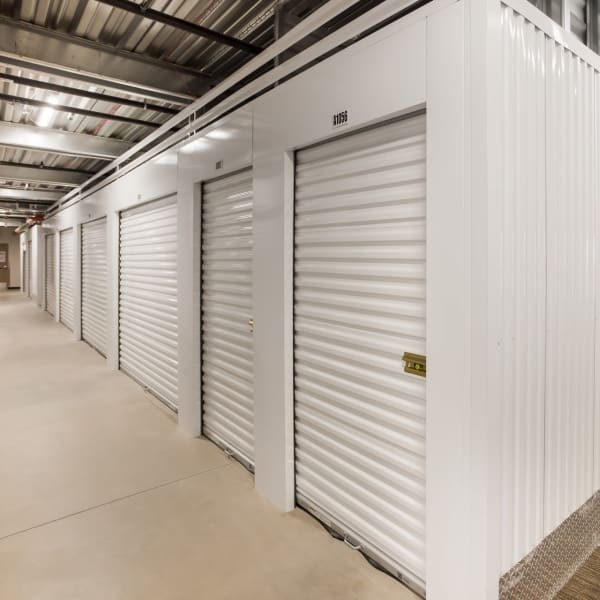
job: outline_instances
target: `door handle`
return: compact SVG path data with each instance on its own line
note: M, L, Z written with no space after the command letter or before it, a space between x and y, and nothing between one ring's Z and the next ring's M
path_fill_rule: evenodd
M250 333L254 333L254 321L251 317L248 321L248 324Z

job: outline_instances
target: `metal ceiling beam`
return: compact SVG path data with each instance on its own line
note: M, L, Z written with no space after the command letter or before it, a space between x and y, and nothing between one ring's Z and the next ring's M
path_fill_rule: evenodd
M27 98L9 94L0 93L0 101L23 104L41 108L47 107L57 111L76 114L87 117L94 118L101 120L110 120L154 129L159 127L160 123L151 122L121 115L90 110L72 106L62 105L56 105L49 102Z
M179 110L155 104L112 95L94 92L84 89L80 89L38 80L7 73L0 73L0 81L3 80L11 81L16 84L77 97L83 97L99 101L123 105L166 114L176 114Z
M25 165L1 161L0 164L0 180L15 181L33 183L39 183L49 185L61 185L71 187L75 187L79 185L89 178L90 174L83 172L68 170L56 169L49 167L41 167L34 165Z
M220 33L208 28L156 10L129 0L97 0L100 2L130 13L137 15L152 21L161 23L236 49L254 55L260 54L263 48L228 35Z
M119 156L133 145L123 141L85 134L54 130L34 126L0 122L0 146L15 147L33 151L54 153L63 155L93 158L104 160L111 160Z
M41 203L36 201L7 200L0 200L0 208L33 210L38 212L42 212L48 207L48 203L44 202Z
M18 20L0 16L0 52L29 58L37 61L53 63L68 69L96 73L106 77L127 82L134 88L136 84L162 90L173 95L178 93L195 96L201 95L214 80L212 76L197 70L137 53L116 48L110 45L89 40ZM106 81L103 87L109 86ZM103 79L98 77L99 83Z
M63 192L29 190L4 188L0 188L0 199L11 200L16 200L25 202L42 203L49 203L57 200L65 193Z
M195 97L186 94L169 92L146 86L95 74L81 70L75 70L38 60L17 56L0 50L0 64L43 74L68 80L77 81L92 86L124 93L145 100L164 101L182 106L188 105Z
M4 215L0 221L0 226L9 227L7 228L18 227L23 225L25 221L25 217L21 215Z

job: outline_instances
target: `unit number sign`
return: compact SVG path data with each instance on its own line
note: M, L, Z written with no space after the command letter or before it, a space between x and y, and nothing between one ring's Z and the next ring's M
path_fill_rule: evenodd
M334 114L333 117L333 127L337 127L348 124L348 111L346 110Z

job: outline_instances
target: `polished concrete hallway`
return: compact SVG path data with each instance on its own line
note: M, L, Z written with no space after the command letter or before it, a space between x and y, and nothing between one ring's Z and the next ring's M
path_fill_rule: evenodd
M392 599L397 600L417 598L400 584L369 566L360 555L329 536L317 522L301 511L281 515L254 493L252 477L207 440L188 438L178 432L173 417L124 374L107 370L102 357L84 343L71 341L71 333L18 292L0 293L0 599L15 600L199 600Z

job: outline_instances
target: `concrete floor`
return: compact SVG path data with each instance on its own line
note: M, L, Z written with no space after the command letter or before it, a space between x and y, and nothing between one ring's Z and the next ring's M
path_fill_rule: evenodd
M84 343L71 341L71 333L18 292L0 292L0 598L14 600L201 600L321 600L409 600L418 598L397 582L369 566L360 555L329 536L316 521L300 510L285 515L277 512L254 492L252 477L207 440L188 438L178 432L173 418L127 376L106 370L103 358Z

